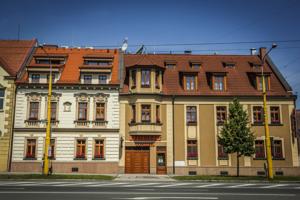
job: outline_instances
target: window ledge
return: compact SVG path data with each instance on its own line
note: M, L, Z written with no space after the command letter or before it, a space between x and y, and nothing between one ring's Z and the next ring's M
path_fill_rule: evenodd
M270 123L269 126L283 126L283 124L281 123Z
M87 160L87 158L74 158L74 160Z
M266 158L253 158L253 160L266 160Z
M107 160L104 158L94 158L91 160L100 160L98 161L103 160Z
M145 122L133 122L127 123L130 125L128 126L142 125L156 125L160 126L163 124L161 122L157 123L159 122L151 123L153 122L149 122L143 121Z
M148 85L141 85L141 88L150 88L152 86Z
M253 126L264 126L264 123L262 122L256 122L251 124Z
M272 160L285 160L285 158L272 158Z
M188 156L187 160L198 160L198 157L189 158Z
M218 160L228 160L228 157L218 157Z
M187 122L186 125L189 126L197 126L197 122Z
M29 158L25 157L25 158L22 159L24 160L37 160L37 158Z

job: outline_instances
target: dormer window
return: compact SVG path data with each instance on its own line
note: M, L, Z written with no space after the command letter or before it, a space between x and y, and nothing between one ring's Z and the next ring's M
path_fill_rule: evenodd
M212 80L212 82L213 90L218 91L225 91L226 85L226 81L225 81L226 79L225 75L213 75Z
M107 75L106 75L101 74L101 76L100 74L98 78L99 80L99 84L107 84Z
M184 75L184 89L189 91L193 91L197 89L196 78L196 76L194 75Z
M155 86L158 90L160 88L159 81L159 76L160 72L158 71L159 70L155 71Z
M40 83L40 74L31 74L31 82L34 83Z
M42 57L38 57L40 58L35 58L36 63L39 64L43 64L50 65L50 63L53 65L60 65L65 63L65 58L52 58Z
M262 67L261 63L249 62L251 63L249 63L252 68L259 69Z
M195 70L200 69L201 65L201 62L197 62L191 61L190 63L190 67L193 69L197 69Z
M150 87L151 73L152 72L148 69L142 69L141 72L141 87Z
M103 58L103 57L101 58L97 57L99 58L95 57L85 57L84 60L84 65L95 66L111 66L112 64L113 59L111 58Z
M52 74L52 83L56 82L55 81L55 74ZM47 74L47 83L49 83L49 80L50 74Z
M225 62L223 63L224 67L230 68L234 68L235 67L235 63L231 62Z
M83 79L83 83L86 84L91 84L92 82L92 75L84 75Z
M169 69L174 69L176 66L176 61L166 61L165 63L165 67Z
M262 91L263 89L263 79L261 75L257 75L256 78L256 86L257 90L258 90ZM266 77L266 74L264 78L265 82L266 91L270 90L270 76L267 75Z
M131 88L135 88L136 86L136 70L132 70L131 73Z

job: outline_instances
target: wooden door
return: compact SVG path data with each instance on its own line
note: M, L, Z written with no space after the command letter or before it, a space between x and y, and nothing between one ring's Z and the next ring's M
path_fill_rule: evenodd
M166 154L163 152L158 152L157 155L157 174L166 174L167 171L166 166Z
M149 168L150 160L149 150L125 150L125 173L149 173L150 171L150 166Z

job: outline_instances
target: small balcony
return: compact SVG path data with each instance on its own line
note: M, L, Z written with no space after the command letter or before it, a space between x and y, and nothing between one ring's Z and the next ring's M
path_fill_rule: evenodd
M75 120L74 122L76 127L89 127L90 121L86 120Z
M96 121L92 121L93 127L101 128L105 128L108 122L109 121L103 120L94 120Z
M28 127L32 127L39 128L42 122L42 120L33 119L29 119L24 121L25 122L25 126Z
M162 123L158 123L144 122L132 122L130 123L129 124L129 134L132 135L161 135L162 129Z

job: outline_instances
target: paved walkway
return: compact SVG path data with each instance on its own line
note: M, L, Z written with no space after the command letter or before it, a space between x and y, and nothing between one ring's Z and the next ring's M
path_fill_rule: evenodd
M116 181L175 181L175 180L171 178L167 175L160 175L142 174L119 174L115 180Z

